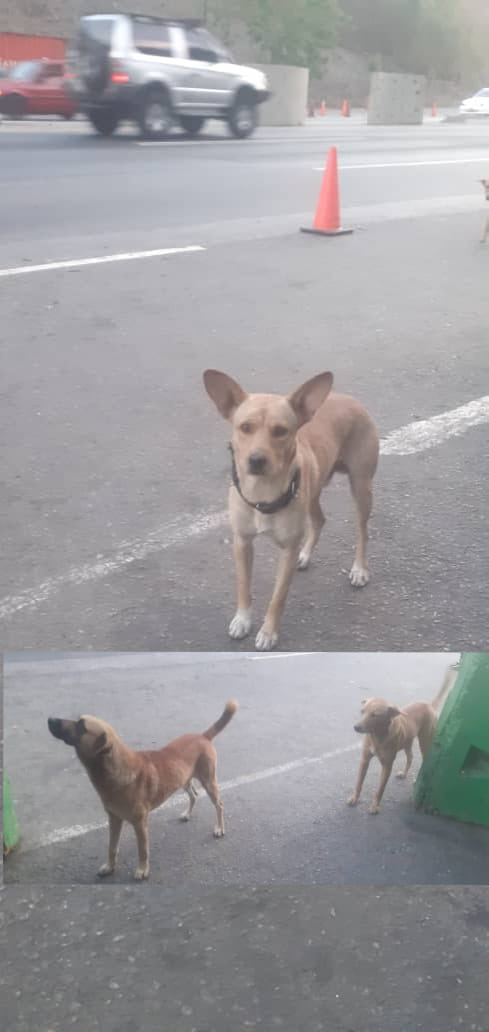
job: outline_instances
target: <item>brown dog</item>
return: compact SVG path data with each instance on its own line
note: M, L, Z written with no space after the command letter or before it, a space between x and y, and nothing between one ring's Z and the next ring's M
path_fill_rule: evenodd
M487 216L485 220L481 242L485 244L488 234L489 236L489 216ZM485 192L485 197L488 202L489 200L489 179L482 179L481 182Z
M376 794L369 810L373 814L379 813L380 802L391 773L394 760L398 752L402 750L406 753L406 762L404 770L395 776L399 778L406 778L412 763L414 738L418 738L423 759L431 748L437 721L437 708L445 694L452 685L458 668L456 664L449 667L439 691L431 703L414 702L401 709L379 698L364 699L362 703L362 720L354 726L354 730L365 735L356 786L353 794L348 800L348 805L353 806L358 802L371 759L376 754L381 764L381 778Z
M281 550L275 588L255 643L258 650L271 650L278 641L279 623L295 568L306 569L325 520L320 504L321 491L336 471L348 474L358 514L358 529L355 559L349 577L354 587L362 587L368 582L367 557L367 525L372 505L372 483L378 462L379 442L376 428L365 408L353 398L330 393L334 376L329 372L317 375L288 396L269 394L247 394L236 381L222 372L207 370L204 374L205 388L221 414L232 426L233 483L229 497L229 510L234 539L234 552L237 576L237 609L228 629L232 638L244 638L251 629L251 581L254 537L261 533L269 534Z
M134 751L124 744L109 724L92 716L81 717L77 720L48 718L48 726L53 736L74 747L108 814L110 834L108 860L98 871L99 876L110 875L115 869L123 820L132 824L136 835L139 861L135 874L137 880L148 878L149 871L148 816L150 811L162 805L178 789L183 788L189 797L189 806L181 820L190 818L198 794L191 779L199 780L216 808L217 822L214 834L217 838L224 835L223 809L216 777L217 754L210 741L229 724L237 708L237 703L232 701L227 704L221 717L204 733L183 735L159 750L151 751Z

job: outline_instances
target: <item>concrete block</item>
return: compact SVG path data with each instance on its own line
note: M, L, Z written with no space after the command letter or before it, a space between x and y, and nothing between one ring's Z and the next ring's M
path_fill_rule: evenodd
M269 80L272 97L260 107L260 121L262 125L273 126L285 126L304 125L307 114L308 88L309 84L309 69L282 65L267 65L258 65L264 72Z
M425 99L426 77L404 74L379 72L372 74L371 80L367 123L373 125L389 125L422 124Z

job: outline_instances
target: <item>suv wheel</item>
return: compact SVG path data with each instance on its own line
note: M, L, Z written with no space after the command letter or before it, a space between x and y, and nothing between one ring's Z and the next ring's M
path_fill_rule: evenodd
M113 134L117 128L120 120L117 112L110 108L93 108L88 110L87 115L92 125L98 133L105 136L109 136Z
M156 87L148 90L143 94L138 107L137 120L142 136L150 140L162 140L168 135L173 125L173 117L171 104L168 94L162 89Z
M251 93L243 93L237 97L228 117L228 122L229 128L233 136L242 139L248 137L252 134L258 123L258 116L257 105Z
M12 94L11 96L6 98L5 111L10 119L14 120L23 118L26 113L26 103L23 97L18 94Z
M179 118L180 126L188 136L195 136L200 132L206 120L200 116L184 115Z

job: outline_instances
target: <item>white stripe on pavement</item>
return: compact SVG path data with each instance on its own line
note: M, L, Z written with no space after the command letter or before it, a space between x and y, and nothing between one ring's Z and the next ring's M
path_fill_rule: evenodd
M220 783L220 790L221 794L232 791L245 785L253 784L259 781L287 774L293 771L313 765L318 765L340 756L356 751L361 747L361 742L357 742L313 757L304 757L279 765L257 771ZM53 830L42 835L38 843L29 844L22 852L29 852L38 848L47 847L74 839L107 827L107 822L102 821L85 825L77 825ZM152 812L158 812L168 808L182 805L182 796L175 796Z
M200 512L197 516L184 515L178 519L157 528L146 538L122 543L113 557L99 556L94 563L86 563L57 576L47 579L36 588L29 589L15 596L6 596L0 603L0 619L5 619L27 608L36 608L65 587L95 581L119 572L125 567L152 554L184 544L187 540L202 536L225 525L227 518L227 511ZM489 422L489 394L456 408L424 420L415 421L389 434L381 441L380 454L404 456L427 450L443 443L453 437L460 436L471 428Z
M339 164L340 171L394 168L419 167L427 167L441 165L458 165L478 163L489 164L489 159L488 155L483 155L479 157L475 157L455 159L440 159L416 161L391 162L360 164ZM324 166L320 167L314 167L313 171L324 171Z
M181 247L156 249L147 251L122 253L95 257L51 262L35 265L26 265L12 268L0 269L0 277L7 277L45 271L74 268L115 262L128 261L188 253L193 252L202 252L207 249L200 245L190 245Z

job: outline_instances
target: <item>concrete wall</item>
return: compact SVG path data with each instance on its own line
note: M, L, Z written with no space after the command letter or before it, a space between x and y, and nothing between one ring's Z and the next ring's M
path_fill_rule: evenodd
M368 124L383 125L421 124L423 118L423 113L425 98L426 81L424 77L404 74L377 72L372 75L371 80L368 114Z
M138 9L147 14L174 17L203 17L205 0L84 0L0 0L0 31L17 33L36 34L67 38L71 37L74 26L80 15L90 13L130 12Z
M309 75L309 69L282 65L262 65L257 66L264 71L268 78L273 96L260 107L260 121L262 125L274 126L301 125L305 122L307 111L307 106Z

